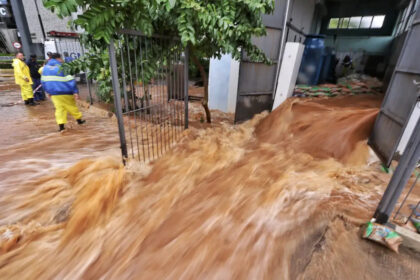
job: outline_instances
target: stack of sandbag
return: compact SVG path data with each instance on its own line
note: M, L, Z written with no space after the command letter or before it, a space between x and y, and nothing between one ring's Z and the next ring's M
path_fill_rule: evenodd
M301 85L296 85L293 96L300 97L317 97L322 96L331 97L343 95L373 94L377 94L381 92L382 84L378 79L365 75L357 74L353 74L346 77L339 79L337 84L323 84L315 86Z

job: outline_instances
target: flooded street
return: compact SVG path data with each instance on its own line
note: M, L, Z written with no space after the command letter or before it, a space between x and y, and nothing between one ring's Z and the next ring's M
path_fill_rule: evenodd
M0 279L420 279L420 255L402 247L399 255L378 245L359 238L359 227L371 218L390 176L379 171L378 164L373 164L366 142L382 99L376 96L350 96L332 99L290 99L271 114L264 113L245 123L235 126L224 122L207 129L192 125L178 144L161 158L148 165L131 163L125 169L121 164L116 123L110 118L84 112L87 123L81 127L73 122L64 134L58 133L49 101L31 109L20 104L9 105L19 100L18 93L1 93L0 103L8 105L0 107L0 178L1 182L0 211Z
M6 186L10 189L25 180L51 173L55 170L71 166L82 158L102 156L106 155L119 157L118 138L116 125L106 116L100 117L84 110L85 117L87 121L86 125L80 126L70 117L67 131L62 134L58 133L58 127L54 118L54 108L52 103L49 99L34 107L25 106L21 100L19 92L9 92L0 94L0 190Z

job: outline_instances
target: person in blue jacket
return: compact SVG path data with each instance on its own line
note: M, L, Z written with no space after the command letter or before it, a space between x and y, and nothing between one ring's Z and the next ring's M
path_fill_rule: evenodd
M67 122L67 113L70 113L76 120L79 125L86 122L82 118L82 114L76 106L76 99L79 99L78 90L74 76L70 75L64 75L63 71L61 67L63 62L61 55L57 53L53 53L51 58L43 68L41 74L41 82L44 89L53 102L55 109L55 115L56 121L59 126L59 131L63 131Z

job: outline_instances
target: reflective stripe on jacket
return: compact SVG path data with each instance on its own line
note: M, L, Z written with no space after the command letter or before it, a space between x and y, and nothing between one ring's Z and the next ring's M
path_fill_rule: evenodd
M53 95L71 95L78 92L76 82L74 76L70 75L64 75L64 74L61 68L62 63L54 59L50 59L47 64L43 67L41 77L41 82L44 89L48 94Z
M19 59L15 58L13 61L12 65L14 69L14 71L15 83L19 85L30 85L33 83L30 75L30 71L28 65L27 67L26 63ZM26 77L28 80L27 82L25 79Z

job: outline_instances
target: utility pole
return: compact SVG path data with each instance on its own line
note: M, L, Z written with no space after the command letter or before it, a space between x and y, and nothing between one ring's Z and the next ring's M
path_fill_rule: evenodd
M32 43L30 33L26 16L23 5L22 0L11 0L11 5L14 17L19 34L20 34L20 38L22 43L22 47L24 54L28 56L33 53L36 53L36 49L34 45Z

